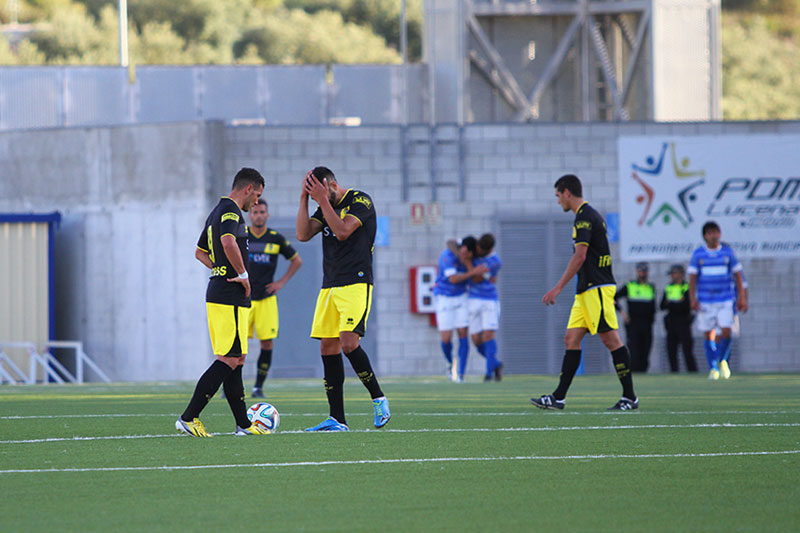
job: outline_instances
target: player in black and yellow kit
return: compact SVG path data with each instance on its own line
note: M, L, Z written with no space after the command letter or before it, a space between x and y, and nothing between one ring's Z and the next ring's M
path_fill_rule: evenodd
M197 244L196 258L212 271L207 288L206 299L209 331L213 350L216 359L200 378L187 408L175 424L178 431L197 437L211 437L198 417L221 384L236 422L235 435L255 435L270 432L252 425L246 415L242 377L242 369L247 351L247 331L251 290L247 268L248 254L247 231L242 212L247 211L253 206L263 192L264 180L258 171L250 168L243 168L236 174L230 195L222 198L208 217Z
M297 238L304 243L321 231L323 252L323 284L317 300L311 334L311 338L319 338L324 371L324 382L330 410L328 419L306 431L349 431L344 414L343 398L344 368L341 353L343 349L354 370L373 398L374 424L377 428L383 427L390 419L389 406L372 369L368 356L359 345L360 337L364 335L371 305L373 281L372 256L377 225L374 204L368 194L358 190L341 188L331 170L325 167L316 167L304 176L296 224ZM308 200L310 196L319 206L310 218L308 214Z
M533 404L544 409L564 409L566 393L580 364L582 339L588 331L593 336L596 332L611 353L617 374L623 389L623 397L609 410L630 410L638 408L638 399L634 393L628 348L620 341L614 303L616 287L612 272L611 259L604 220L600 214L582 199L582 185L578 177L572 174L563 176L555 182L556 196L559 204L565 212L571 211L575 213L573 229L574 253L558 283L542 297L544 305L554 305L557 297L574 276L578 275L576 293L570 314L565 337L566 351L562 364L559 386L552 394L530 399Z
M269 217L267 202L260 198L248 213L251 224L248 229L249 257L248 269L252 291L248 330L251 339L254 335L260 340L260 352L257 365L257 374L252 395L255 398L264 398L262 387L272 362L273 340L278 337L279 319L276 293L281 289L302 265L302 260L297 252L281 234L268 228L266 224ZM279 254L290 261L289 267L280 280L273 281Z

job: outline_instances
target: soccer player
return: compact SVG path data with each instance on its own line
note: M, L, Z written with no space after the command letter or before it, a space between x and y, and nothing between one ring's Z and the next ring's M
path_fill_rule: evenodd
M467 293L467 285L470 278L485 273L488 269L484 266L476 268L472 264L472 259L476 252L477 240L471 235L463 238L456 246L455 241L448 241L448 246L441 254L438 261L437 278L433 289L435 304L436 324L441 336L441 347L449 366L448 373L453 381L462 382L469 353L468 327L469 323ZM454 366L452 355L452 332L455 328L459 338L458 363Z
M468 308L470 320L469 327L473 342L480 354L486 358L486 372L483 381L490 381L493 376L496 381L501 381L502 363L497 360L497 346L495 335L499 325L499 316L500 310L498 294L496 287L497 276L502 264L498 255L493 251L495 244L495 237L490 233L485 233L477 242L477 257L473 260L476 267L486 265L487 271L472 278L468 285Z
M688 268L690 301L692 309L697 311L697 328L704 333L704 348L709 367L709 379L717 380L722 376L725 380L731 376L728 360L730 355L731 331L734 321L734 304L741 313L747 310L747 293L743 285L742 267L731 248L727 244L721 243L721 230L715 222L710 221L703 224L702 233L705 244L694 251ZM714 341L713 332L718 326L721 330L721 337Z
M593 335L597 333L611 354L623 391L621 399L608 410L636 410L639 403L634 391L628 349L621 341L617 331L618 327L614 304L615 287L605 222L601 215L582 198L582 184L577 176L569 174L561 177L555 183L557 201L565 212L571 211L575 213L573 229L574 253L558 283L542 297L544 305L554 305L557 297L577 273L578 277L576 293L570 314L565 337L566 352L562 364L559 385L552 394L530 399L532 403L541 409L564 409L566 393L581 362L581 342L587 332Z
M324 384L330 409L328 418L305 431L348 431L343 402L344 367L341 353L343 349L357 375L370 394L373 401L375 428L382 428L391 418L389 406L371 366L368 356L359 345L360 337L364 335L371 306L373 281L372 258L377 225L374 204L369 195L359 190L342 188L329 168L319 166L308 172L303 179L299 208L296 223L297 238L304 243L318 233L322 232L323 266L323 281L316 305L310 337L319 339L324 371ZM310 218L308 211L309 196L319 205Z
M212 346L216 359L199 379L190 402L175 424L177 430L196 437L211 437L198 417L221 384L236 422L235 435L251 435L268 434L268 430L252 425L246 414L242 370L247 352L247 329L251 290L247 269L248 259L247 230L242 211L247 212L256 202L264 190L264 179L256 169L243 168L235 175L230 195L222 198L207 218L195 252L195 257L212 271L206 293L208 323Z
M281 234L268 228L266 224L269 218L268 206L265 200L259 199L249 212L251 224L248 229L249 245L249 270L252 292L251 297L252 301L248 328L250 339L255 334L260 342L260 352L257 365L257 374L252 394L253 398L264 398L262 387L271 365L274 340L278 336L279 318L276 293L282 288L302 265L302 258ZM287 271L279 280L273 281L279 254L290 261Z

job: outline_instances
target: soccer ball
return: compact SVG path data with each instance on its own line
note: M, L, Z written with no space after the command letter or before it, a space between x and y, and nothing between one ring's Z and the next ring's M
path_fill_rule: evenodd
M247 416L253 425L268 429L271 432L276 432L280 423L280 417L279 413L275 407L268 403L260 402L251 406L247 412Z

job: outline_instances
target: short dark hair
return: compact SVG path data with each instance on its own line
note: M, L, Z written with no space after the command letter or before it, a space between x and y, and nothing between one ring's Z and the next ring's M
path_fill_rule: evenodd
M582 197L582 185L580 179L575 175L571 174L567 174L562 176L556 181L554 186L558 192L562 192L567 189L574 197Z
M323 166L319 166L312 169L312 174L321 184L325 178L329 182L335 182L336 180L334 173L328 168Z
M238 171L233 180L232 189L237 190L243 189L249 185L256 187L259 185L263 187L265 186L265 181L261 174L256 169L245 167Z
M256 205L264 205L268 210L268 205L265 199L263 198L259 198L256 202L255 206Z
M721 230L719 226L716 222L712 221L708 221L703 225L702 230L702 234L704 237L707 232L712 230L716 230L721 232Z
M475 237L471 235L467 235L469 236L464 237L459 244L459 247L466 246L471 253L475 254L477 250L476 245L477 245L477 241Z
M494 248L495 244L495 237L490 233L484 233L480 238L477 243L480 248L484 251L488 253Z

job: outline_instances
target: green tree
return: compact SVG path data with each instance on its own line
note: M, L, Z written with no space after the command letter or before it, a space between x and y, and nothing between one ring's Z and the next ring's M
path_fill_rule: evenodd
M760 15L747 17L733 17L723 28L723 113L726 120L800 119L800 50L795 40L777 38L769 29L766 18Z

